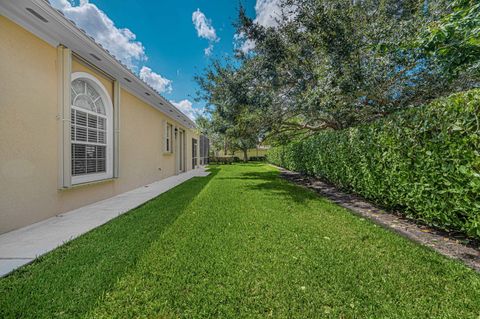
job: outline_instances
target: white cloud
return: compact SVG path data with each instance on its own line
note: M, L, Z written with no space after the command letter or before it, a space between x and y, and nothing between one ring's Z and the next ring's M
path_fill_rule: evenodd
M127 28L117 28L112 20L94 4L91 3L87 0L80 0L78 6L68 0L49 0L52 6L62 11L66 17L74 21L78 27L82 28L88 35L92 37L114 56L132 70L137 71L142 62L147 60L144 47L141 42L136 41L136 35ZM172 91L172 81L152 71L152 69L142 65L139 74L140 78L160 93L168 93Z
M204 52L206 56L210 56L212 54L213 50L213 44L210 43L208 47L204 49Z
M203 109L194 108L192 102L186 99L184 100L179 101L181 102L170 101L171 103L186 115L192 120L195 121L196 118L203 113Z
M295 14L294 6L289 6L282 14L281 4L282 0L257 0L255 7L256 16L253 22L265 27L277 27L278 25L277 19L281 18L283 14L290 18L294 18ZM255 48L255 42L251 40L245 39L245 35L234 35L234 43L242 52L247 53Z
M77 6L66 0L51 0L51 5L64 13L66 17L72 20L90 36L92 37L118 59L128 67L135 70L138 63L147 60L144 47L142 43L136 40L136 35L127 28L118 28L110 18L94 4L91 3L87 0L81 0Z
M157 92L162 93L170 93L172 90L172 81L163 77L159 74L153 72L151 68L144 66L141 69L139 74L140 78L156 90Z
M239 33L241 34L235 34L234 37L234 47L239 50L246 54L255 48L255 43L254 41L250 39L246 39L244 33Z
M278 24L276 20L278 18L281 16L280 0L257 0L255 7L256 15L255 22L265 27L276 27Z
M200 11L198 8L196 11L192 13L192 21L195 28L197 32L197 35L201 38L207 39L209 41L209 45L204 51L205 55L208 56L212 54L213 50L213 43L220 40L217 35L215 29L212 25L211 20L206 18L205 14Z
M211 20L207 19L204 13L201 12L198 8L192 15L192 21L199 37L204 38L210 41L215 42L219 40L216 34L216 31L212 25Z

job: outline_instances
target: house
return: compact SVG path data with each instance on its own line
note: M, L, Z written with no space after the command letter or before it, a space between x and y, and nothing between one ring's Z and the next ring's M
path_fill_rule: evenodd
M197 155L205 152L199 148L199 138L193 122L123 65L45 0L24 0L2 1L0 8L0 233L4 233L92 203L192 169L199 165Z

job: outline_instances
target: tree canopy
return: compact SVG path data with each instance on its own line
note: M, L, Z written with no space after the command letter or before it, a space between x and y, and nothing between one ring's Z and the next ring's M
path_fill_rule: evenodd
M237 25L238 38L250 43L250 51L242 49L241 42L234 59L214 62L197 80L201 89L200 97L210 105L211 120L216 131L232 139L236 138L253 143L265 137L281 140L313 134L320 130L337 130L374 120L401 109L427 103L433 99L478 85L479 32L479 5L470 0L458 0L449 5L449 1L388 0L282 0L276 27L265 27L246 15L245 11L240 7Z

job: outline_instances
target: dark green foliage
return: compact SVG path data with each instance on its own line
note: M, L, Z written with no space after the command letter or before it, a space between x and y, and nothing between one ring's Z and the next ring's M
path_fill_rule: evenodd
M247 90L254 109L261 109L260 115L269 142L295 138L301 135L312 135L316 132L331 129L337 130L367 123L412 106L419 106L460 91L475 88L478 77L467 76L463 73L450 74L436 58L437 46L423 43L425 37L433 37L428 31L453 10L447 4L449 0L364 0L360 1L344 0L279 0L283 14L278 14L276 27L264 26L248 16L245 11L239 10L238 33L243 39L255 44L254 48L248 53L238 49L240 70L249 81L241 87Z
M257 161L261 162L266 161L266 157L264 156L251 156L250 158L249 156L249 161Z
M419 42L419 46L425 50L427 54L437 60L447 74L454 76L462 71L471 72L476 81L480 70L480 3L475 0L456 0L451 3L452 13L435 22L431 23L426 33L422 35Z
M269 151L268 158L272 162L290 169L321 177L341 187L359 194L388 208L403 210L415 218L443 229L463 231L472 236L480 239L480 90L474 90L442 99L423 107L409 109L370 124L344 130L323 132L309 139L274 148Z

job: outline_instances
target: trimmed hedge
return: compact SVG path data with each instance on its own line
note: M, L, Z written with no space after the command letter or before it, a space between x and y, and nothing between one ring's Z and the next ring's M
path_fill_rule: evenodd
M261 162L266 161L266 156L251 156L250 158L249 156L249 161L254 161Z
M366 125L341 131L326 131L306 140L272 148L267 155L270 162L289 169L320 177L344 189L356 193L389 209L402 211L411 217L445 230L461 231L473 237L480 238L480 90L473 90L437 100L426 106L408 109Z

